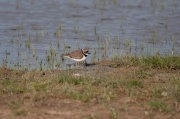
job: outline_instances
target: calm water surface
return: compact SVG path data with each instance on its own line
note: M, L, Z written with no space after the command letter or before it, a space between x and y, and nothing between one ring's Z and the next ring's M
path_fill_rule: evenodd
M111 58L113 53L120 55L125 54L132 54L139 55L143 53L147 53L154 54L158 52L163 55L166 54L174 54L178 55L180 52L179 48L180 44L180 0L60 0L5 0L0 0L0 67L6 61L9 67L15 64L27 65L28 61L33 67L33 64L43 62L41 63L47 64L47 56L52 48L56 55L56 62L60 62L62 66L60 55L62 54L82 47L89 47L91 54L87 60L87 62L91 62L93 59L93 52L96 51L96 61L101 58L104 51L101 49L106 48L105 58ZM53 36L56 32L57 36ZM65 64L70 61L68 60Z

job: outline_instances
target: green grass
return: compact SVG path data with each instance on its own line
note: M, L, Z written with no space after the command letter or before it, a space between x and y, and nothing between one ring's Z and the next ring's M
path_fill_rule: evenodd
M19 98L15 99L12 101L7 102L7 105L12 109L17 109L23 105L24 104L24 100L22 99L17 99Z
M158 87L156 87L152 89L152 97L157 98L161 98L163 96L161 95L163 91L162 88Z
M171 70L176 70L180 69L180 56L161 56L157 54L158 55L153 56L149 55L140 57L132 56L127 56L119 58L112 64L110 66L114 67L123 66L138 66L152 68L160 69Z
M174 77L171 79L170 80L172 84L171 83L172 87L171 85L172 91L171 92L174 97L175 97L178 102L180 102L180 77Z
M168 69L173 70L180 69L180 56L165 56L155 55L157 56L153 56L143 57L142 59L142 63L144 63L144 65L152 68L164 69Z
M137 80L127 80L129 81L125 82L125 85L129 88L136 87L143 88L143 86L142 82L141 82Z
M46 82L44 83L36 83L32 84L35 90L38 91L46 91L46 90L48 87L48 83Z
M177 69L179 65L177 62L179 61L179 57L165 57L155 56L144 58L140 58L134 56L130 57L125 57L120 59L112 60L112 62L106 63L105 67L111 67L116 66L112 69L106 71L104 68L98 75L99 70L93 74L85 74L78 77L73 75L73 70L65 71L61 72L60 74L51 72L48 70L43 73L39 71L29 72L25 74L20 71L14 70L15 71L8 71L1 70L1 74L0 87L1 91L0 95L1 97L12 96L21 96L15 100L11 100L7 101L7 104L13 111L15 108L14 115L23 115L27 113L26 110L21 110L24 105L28 100L32 105L39 104L42 106L47 104L49 99L69 99L78 100L84 103L94 103L102 105L107 105L112 102L115 102L121 100L122 106L123 104L130 105L140 105L144 108L147 108L145 104L146 104L151 108L152 113L158 110L160 112L171 112L170 108L178 114L179 110L178 106L180 99L179 93L180 89L180 76ZM111 114L111 118L115 118L119 115L117 113L112 111ZM27 100L22 96L28 94L29 94ZM166 96L161 95L163 92L167 92ZM8 79L5 78L8 72L9 72ZM157 60L162 63L153 63L157 61ZM177 105L171 105L175 102ZM171 62L167 62L168 59ZM123 103L123 99L126 98Z
M21 85L22 84L19 84L17 80L13 80L7 79L9 80L4 79L6 80L0 80L0 84L4 87L2 91L1 89L2 93L13 93L18 94L23 93L27 91L26 87Z
M76 77L65 75L63 75L57 78L57 83L63 83L61 84L65 83L77 85L84 84L86 83L88 78L86 77ZM87 78L87 79L86 80L86 78Z
M27 110L23 109L17 109L19 110L14 110L13 113L15 116L26 115L27 115L28 111L27 113Z
M168 111L167 104L165 102L159 101L151 101L147 103L149 104L147 105L149 105L151 109L156 109L160 111Z
M136 79L126 79L125 77L125 79L121 81L121 85L124 87L125 85L125 87L128 91L128 96L132 96L133 94L135 89L143 88L143 83L140 81Z

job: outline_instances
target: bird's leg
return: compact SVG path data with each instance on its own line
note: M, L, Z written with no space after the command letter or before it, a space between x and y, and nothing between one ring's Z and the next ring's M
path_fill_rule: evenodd
M80 62L78 62L78 66L80 69Z
M78 67L79 65L78 66L79 62L75 62L75 66Z
M75 62L75 67L77 67L77 62Z
M84 62L84 67L86 67L87 66L86 59Z

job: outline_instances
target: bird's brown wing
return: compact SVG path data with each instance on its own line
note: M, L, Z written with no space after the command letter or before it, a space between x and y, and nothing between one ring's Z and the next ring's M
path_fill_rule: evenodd
M72 52L68 54L70 58L71 57L72 59L72 57L76 59L79 59L83 57L82 52L81 50L74 50L76 51L72 51Z

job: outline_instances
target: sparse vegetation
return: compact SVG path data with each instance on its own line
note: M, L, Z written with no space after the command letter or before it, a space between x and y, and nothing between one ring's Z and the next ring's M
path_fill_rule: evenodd
M109 105L113 102L120 103L126 105L132 104L142 108L151 112L151 117L158 109L159 113L173 114L178 114L180 110L179 109L179 71L179 64L173 62L178 62L179 57L172 57L173 59L169 57L151 56L154 58L148 57L138 58L133 56L133 57L122 58L115 60L108 61L104 61L97 65L104 67L108 67L117 66L111 70L103 70L106 72L101 72L101 76L99 76L98 71L94 72L96 76L92 78L92 76L85 73L79 77L75 76L71 72L71 70L67 72L65 71L58 71L61 73L59 74L52 71L50 72L46 71L42 73L41 71L31 72L23 74L22 71L14 70L1 69L1 78L0 82L1 86L1 90L0 94L1 98L11 95L12 96L19 95L16 101L11 101L6 104L12 109L15 109L14 115L23 115L27 114L27 110L21 110L28 101L34 105L38 103L42 106L47 104L49 99L74 99L89 104L93 103L104 104L109 104ZM117 109L123 109L116 106L115 105L116 110L111 110L110 118L118 118L120 113ZM165 62L169 59L168 63L154 63L154 59L156 62L158 57L158 61ZM122 97L126 97L128 99L120 101ZM126 110L130 110L131 106L126 106ZM27 94L31 94L27 96L22 96ZM8 78L7 80L6 74L8 74ZM166 71L169 71L167 76ZM170 110L176 110L176 113L175 112ZM166 77L162 76L166 75ZM172 104L176 103L176 105Z
M27 111L23 109L19 109L21 110L16 110L14 111L14 115L17 116L24 115L24 117L27 113Z

